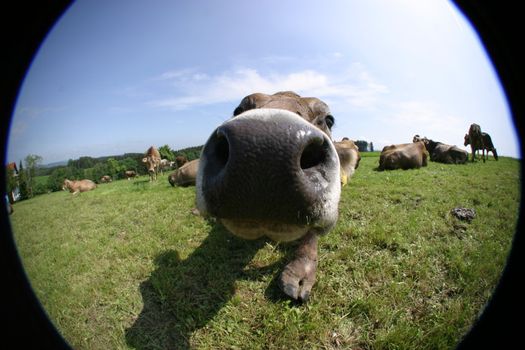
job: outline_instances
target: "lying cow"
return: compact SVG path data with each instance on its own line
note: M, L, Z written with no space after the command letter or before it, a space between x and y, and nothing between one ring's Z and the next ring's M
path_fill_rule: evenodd
M427 166L428 153L423 142L421 141L410 143L385 146L380 155L378 170L383 170L408 169L419 168L423 166Z
M361 157L360 156L358 148L353 141L343 137L342 141L334 142L335 147L340 161L341 167L341 183L344 187L353 175L356 169L358 168Z
M431 161L443 163L448 164L465 164L468 158L468 153L464 150L454 145L449 145L439 142L434 141L425 137L421 138L419 135L415 135L412 142L422 141L425 145L426 149L430 156Z
M136 172L132 170L127 170L129 171L125 171L124 176L125 174L125 176L129 181L131 178L135 178L137 176Z
M92 190L96 188L96 184L92 181L88 179L78 180L71 180L65 179L63 183L62 190L69 190L74 195L79 193L80 192L84 192Z
M173 186L180 186L184 187L191 186L195 185L196 181L197 173L199 165L199 159L196 159L184 164L168 177L169 183Z
M101 183L108 183L112 181L111 177L109 175L105 175L101 177L100 180Z
M483 149L482 151L486 150L486 155L488 160L488 153L491 151L496 161L497 159L498 161L498 155L496 150L492 142L492 140L489 134L484 132L482 132ZM470 144L470 136L466 133L464 140L464 145L466 146Z
M234 111L234 116L215 129L206 143L201 154L196 182L196 204L201 215L215 217L233 234L246 239L255 239L266 236L276 241L299 241L294 258L286 265L279 278L278 284L285 294L295 299L306 301L315 282L318 254L317 249L318 235L325 234L335 226L338 216L338 205L341 191L340 164L336 149L331 139L331 128L335 121L325 103L316 98L304 98L292 92L280 92L273 95L255 93L245 97Z
M150 182L156 180L160 168L161 158L160 154L156 147L152 146L146 151L145 157L141 160L146 165L149 175Z

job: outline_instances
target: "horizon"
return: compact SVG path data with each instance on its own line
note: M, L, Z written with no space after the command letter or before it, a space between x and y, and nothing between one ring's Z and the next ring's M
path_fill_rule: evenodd
M283 3L276 0L267 0L267 6L279 6L279 12L260 11L257 16L245 16L258 6L238 0L219 3L207 0L191 3L159 1L152 4L130 3L119 0L109 2L80 0L72 4L51 30L35 56L22 85L10 124L6 162L19 162L31 153L41 156L46 164L87 156L95 158L109 154L142 153L151 145L167 145L174 150L203 145L216 127L231 116L235 108L244 96L257 92L272 94L278 91L292 90L303 96L315 96L327 103L336 119L332 135L335 141L344 137L371 142L378 151L386 145L410 142L416 134L470 151L470 146L463 147L463 137L472 122L481 125L482 131L489 133L500 155L521 159L519 139L504 92L495 70L477 34L463 14L449 1L431 0L423 2L406 0L361 2L340 0L326 4L312 3L307 6L296 0Z

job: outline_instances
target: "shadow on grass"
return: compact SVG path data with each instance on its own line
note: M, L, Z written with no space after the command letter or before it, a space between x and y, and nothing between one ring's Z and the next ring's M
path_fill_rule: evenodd
M148 280L144 281L140 286L144 307L134 324L126 330L126 341L129 346L139 349L190 349L190 337L194 331L205 326L231 298L235 291L235 281L244 277L243 269L253 258L256 253L264 244L264 240L250 241L241 240L231 235L220 225L215 225L203 243L185 260L181 260L177 251L168 250L158 255L155 259L156 268Z

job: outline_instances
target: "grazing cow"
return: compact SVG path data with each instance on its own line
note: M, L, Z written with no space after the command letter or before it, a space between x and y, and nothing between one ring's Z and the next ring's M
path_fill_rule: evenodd
M358 167L361 159L358 148L353 141L345 137L340 142L334 142L335 147L340 161L341 167L341 182L342 186L346 185Z
M385 146L380 155L378 170L383 170L408 169L419 168L423 166L427 166L427 161L428 153L423 142L421 141L410 143Z
M184 156L177 156L175 159L176 164L178 168L182 166L183 165L188 162L188 159Z
M159 171L160 166L161 158L160 154L156 147L152 146L146 151L145 157L142 160L143 163L145 163L150 177L150 182L155 180L157 179L157 175Z
M112 182L112 178L108 175L105 175L101 177L100 180L101 183L107 183Z
M498 161L498 155L496 149L493 144L490 136L488 133L482 132L483 148L487 151L486 156L488 160L488 153L491 151L496 161L497 159ZM470 143L470 139L468 135L469 134L465 135L465 145L466 147Z
M196 159L184 164L168 177L169 183L173 186L180 186L184 187L191 186L195 185L196 181L197 173L199 165L199 159Z
M94 182L88 179L78 180L71 180L65 179L63 183L62 189L65 190L69 190L74 195L79 193L80 192L84 192L92 190L96 188L97 186Z
M412 142L422 141L425 145L426 149L430 156L431 161L443 163L448 164L465 164L468 158L468 153L464 150L454 145L449 145L439 142L434 141L425 137L421 138L419 135L415 135Z
M272 95L255 93L245 97L234 111L234 116L214 130L202 150L196 182L196 196L197 208L202 215L215 217L233 234L246 239L255 239L265 236L280 242L299 241L294 257L284 268L279 277L278 284L284 293L294 299L306 301L315 282L318 254L317 249L318 235L326 233L335 226L338 216L338 206L341 190L339 157L331 138L331 130L334 120L327 105L317 98L304 98L292 92L279 92Z
M481 129L478 124L474 123L470 125L468 133L464 137L464 146L471 145L472 153L472 162L474 162L475 156L477 150L482 150L482 158L485 163L485 149Z
M124 176L125 174L125 176L129 181L131 178L135 178L137 176L136 172L132 170L127 170L129 171L125 171Z

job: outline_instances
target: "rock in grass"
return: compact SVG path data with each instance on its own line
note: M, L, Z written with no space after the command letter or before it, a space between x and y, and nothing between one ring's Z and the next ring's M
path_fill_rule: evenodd
M451 214L461 220L470 222L475 218L476 214L475 210L472 208L465 208L457 207L451 210Z

